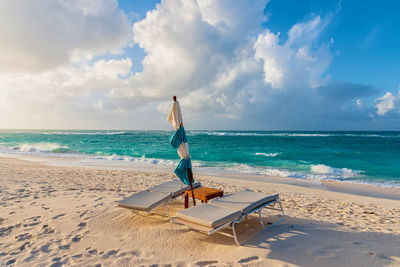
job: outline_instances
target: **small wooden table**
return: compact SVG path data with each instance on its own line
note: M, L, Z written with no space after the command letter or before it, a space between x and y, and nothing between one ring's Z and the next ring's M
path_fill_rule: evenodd
M201 187L193 189L194 193L194 198L199 199L200 199L202 203L207 203L208 200L214 198L223 196L223 191L217 189L206 187ZM185 208L188 208L189 201L189 197L192 197L192 193L191 190L187 190L186 192L185 190Z

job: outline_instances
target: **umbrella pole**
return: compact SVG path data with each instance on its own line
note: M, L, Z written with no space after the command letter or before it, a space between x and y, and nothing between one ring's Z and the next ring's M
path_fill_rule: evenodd
M190 185L190 187L192 194L193 202L194 206L196 205L195 200L194 192L193 187L192 180L193 182L193 174L191 168L189 168L187 169L188 173Z

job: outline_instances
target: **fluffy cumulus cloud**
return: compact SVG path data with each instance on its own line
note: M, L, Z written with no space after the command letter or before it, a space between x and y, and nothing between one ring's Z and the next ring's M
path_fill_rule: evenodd
M2 36L0 44L0 72L37 72L52 69L83 57L90 57L97 54L104 54L112 51L116 53L131 37L130 24L124 12L118 8L118 0L72 0L68 1L56 0L27 1L1 0L0 5L0 36Z
M237 122L248 127L255 127L260 123L266 123L271 115L282 110L287 116L289 110L302 105L290 102L294 99L284 100L295 95L303 95L311 93L317 87L323 85L328 81L328 77L324 75L331 61L330 41L319 43L317 38L329 22L329 18L313 17L308 21L295 24L288 34L287 40L283 42L278 34L262 28L262 23L266 21L263 11L267 1L242 1L168 1L164 1L143 20L135 24L133 28L135 42L146 51L147 55L143 61L143 71L129 78L130 87L112 89L112 97L145 98L149 100L162 101L158 106L159 111L166 112L168 108L168 102L162 102L175 94L181 97L182 106L186 111L186 115L200 123L201 127L215 127L230 120L225 128Z
M386 92L386 94L380 97L379 97L375 100L376 104L377 112L376 110L377 115L382 116L391 111L396 109L400 104L400 89L397 95L397 96L392 94L391 92Z
M321 39L333 17L313 15L309 19L294 24L287 33L271 32L263 9L268 8L267 0L164 0L131 27L123 11L119 9L116 1L107 0L87 1L82 0L66 1L28 1L24 8L16 1L6 1L0 3L0 19L7 18L11 23L7 25L1 24L0 34L9 36L8 40L0 45L0 122L7 127L54 128L168 128L165 118L173 95L178 95L188 128L238 129L242 128L265 129L331 129L336 127L349 128L360 122L366 124L382 116L375 117L377 107L379 116L394 108L396 100L390 105L389 97L385 95L374 102L374 98L379 92L376 87L329 80L328 70L333 58L331 50L334 43L333 38ZM141 63L124 54L124 49L131 41L143 49L146 55ZM135 73L131 71L133 64L142 64L142 71Z

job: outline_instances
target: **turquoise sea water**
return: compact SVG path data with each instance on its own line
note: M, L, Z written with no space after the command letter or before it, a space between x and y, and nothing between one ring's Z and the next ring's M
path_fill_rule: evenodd
M195 168L205 168L219 172L252 174L257 175L271 175L316 181L329 179L333 180L375 184L381 186L400 187L400 132L290 132L250 131L187 131L190 151ZM0 153L28 154L112 160L120 160L153 164L168 165L176 165L179 159L175 149L170 146L169 138L173 131L104 131L70 130L64 131L34 130L1 130L0 135Z

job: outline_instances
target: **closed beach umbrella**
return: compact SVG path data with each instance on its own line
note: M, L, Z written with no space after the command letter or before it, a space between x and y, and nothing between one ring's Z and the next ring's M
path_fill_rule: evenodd
M181 181L187 185L190 185L192 192L193 202L195 206L195 202L192 183L193 183L193 178L191 162L191 158L189 152L189 148L185 130L183 126L183 121L179 103L176 99L176 96L174 96L172 106L167 119L170 124L172 125L175 130L174 134L170 137L170 142L173 147L177 149L178 154L181 159L178 165L174 171L177 176Z

